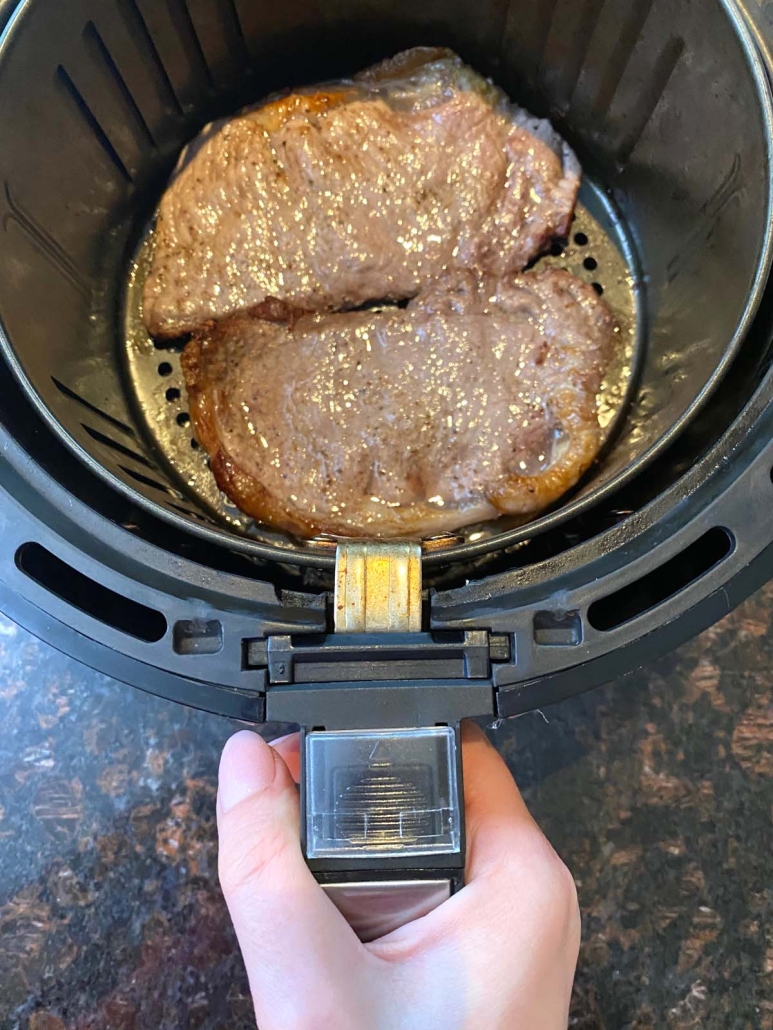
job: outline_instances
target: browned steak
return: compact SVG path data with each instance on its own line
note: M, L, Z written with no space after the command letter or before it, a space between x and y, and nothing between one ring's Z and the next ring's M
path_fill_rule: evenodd
M292 93L208 129L190 148L159 206L152 265L144 292L144 318L151 336L172 337L195 329L209 320L248 310L271 316L278 300L307 311L348 309L373 300L399 300L414 296L426 283L448 269L463 268L499 276L523 269L555 236L567 233L581 174L576 158L545 121L539 122L509 104L506 97L446 50L409 51L347 83Z
M210 455L216 482L244 512L269 524L305 535L322 532L352 536L430 535L509 512L531 515L551 504L576 482L595 457L600 444L596 397L616 331L609 309L588 285L561 270L479 279L470 273L457 273L425 291L405 308L302 316L294 325L271 323L242 314L220 322L189 343L182 357L196 435Z

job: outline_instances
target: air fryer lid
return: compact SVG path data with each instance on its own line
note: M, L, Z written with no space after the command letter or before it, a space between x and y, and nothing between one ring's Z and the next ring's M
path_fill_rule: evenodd
M634 287L635 317L645 349L638 388L622 431L574 498L527 527L474 527L463 544L427 559L443 561L530 539L594 504L637 473L680 432L725 372L746 332L766 279L769 251L770 168L767 89L758 58L732 6L709 0L701 4L606 4L595 22L570 4L516 3L502 20L501 7L445 4L410 12L386 4L364 13L359 4L304 8L301 19L260 4L192 0L164 5L136 2L66 4L37 0L20 8L7 31L0 56L0 151L6 192L0 297L7 360L50 427L108 482L177 527L255 555L329 566L332 554L260 529L244 534L237 513L211 504L190 484L191 445L183 395L174 380L178 356L151 350L141 369L125 355L124 288L136 249L177 152L203 122L280 87L349 73L387 52L421 42L446 43L540 112L558 118L590 170L586 198L601 228L583 258L583 228L576 229L565 258L614 296ZM197 481L207 481L200 454ZM188 462L181 468L180 447L188 448ZM621 255L609 255L609 238Z

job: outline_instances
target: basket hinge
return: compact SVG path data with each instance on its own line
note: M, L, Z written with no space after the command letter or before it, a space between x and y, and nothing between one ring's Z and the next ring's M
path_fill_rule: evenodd
M413 633L421 630L422 618L422 589L421 544L409 541L347 541L338 543L336 556L334 608L334 628L336 633Z

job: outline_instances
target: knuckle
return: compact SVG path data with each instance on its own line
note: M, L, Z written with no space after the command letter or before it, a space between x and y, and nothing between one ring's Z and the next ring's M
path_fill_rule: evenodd
M545 838L541 847L536 849L529 862L526 876L531 885L531 898L539 918L546 925L562 936L579 934L580 919L577 889L573 875Z
M569 909L573 911L578 908L578 899L576 883L573 875L564 862L556 854L555 863L556 868L554 872L557 882L557 889L565 901Z
M577 890L575 880L569 869L557 855L553 852L552 859L546 871L545 902L549 909L549 916L557 934L565 941L579 940L580 930L580 914Z
M573 875L566 865L559 858L560 868L560 875L563 882L563 896L569 929L576 931L579 938L580 923L581 921L578 895L576 883Z

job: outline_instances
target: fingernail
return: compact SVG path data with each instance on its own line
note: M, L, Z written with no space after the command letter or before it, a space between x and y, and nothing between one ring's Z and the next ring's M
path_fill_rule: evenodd
M483 729L470 719L464 719L462 722L462 740L467 743L482 742L488 744L488 746L493 747L492 743Z
M293 731L295 732L288 733L275 738L268 742L271 747L275 747L281 744L287 740L297 735L297 731Z
M245 799L261 792L273 782L276 767L274 751L256 733L245 730L239 732L229 739L224 748L220 762L218 792L218 804L223 813L227 812Z

